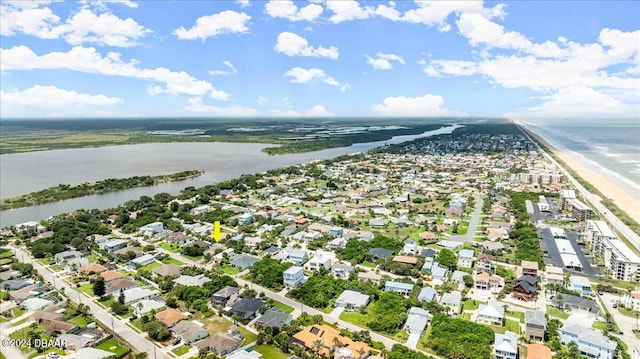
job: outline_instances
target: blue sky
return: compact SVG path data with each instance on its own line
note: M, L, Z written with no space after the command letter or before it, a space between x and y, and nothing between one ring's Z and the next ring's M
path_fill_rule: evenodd
M0 21L1 50L0 113L2 117L287 117L396 116L502 116L515 118L640 117L640 1L514 1L510 2L438 1L244 1L83 1L79 2L23 1L2 1Z

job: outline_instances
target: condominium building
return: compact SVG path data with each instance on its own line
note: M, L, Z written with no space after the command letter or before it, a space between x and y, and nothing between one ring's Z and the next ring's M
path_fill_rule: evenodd
M640 257L633 252L627 245L617 238L615 234L604 221L586 220L584 232L588 241L591 242L592 250L596 257L601 258L606 268L610 269L614 278L627 281L636 282L640 282Z
M578 221L583 221L587 220L591 218L592 212L591 208L581 201L577 199L573 199L569 201L569 206L571 207L572 217Z
M567 189L565 189L560 191L560 206L561 210L569 210L569 201L575 199L576 199L576 197L575 190Z

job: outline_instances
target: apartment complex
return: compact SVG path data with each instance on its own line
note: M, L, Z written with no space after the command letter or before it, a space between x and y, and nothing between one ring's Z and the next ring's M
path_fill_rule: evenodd
M640 281L640 257L633 252L626 244L619 240L611 228L604 222L604 221L586 220L584 231L587 239L591 244L593 251L597 258L602 258L606 268L611 269L613 277L620 280L635 282Z

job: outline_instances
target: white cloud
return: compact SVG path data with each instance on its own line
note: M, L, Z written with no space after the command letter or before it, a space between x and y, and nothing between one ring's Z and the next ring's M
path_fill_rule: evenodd
M259 105L263 105L268 102L268 98L261 96L260 96L256 99L256 103Z
M238 73L234 65L229 61L224 61L223 64L230 70L212 70L208 72L208 73L213 76L224 75L229 75Z
M478 71L476 63L472 61L448 60L434 60L426 67L425 67L424 71L431 76L438 77L442 74L461 76L467 76L475 74Z
M239 4L242 7L240 8L244 8L250 5L250 1L248 0L235 0L235 2Z
M59 23L60 18L56 15L48 7L40 8L38 6L32 7L22 7L27 4L36 5L26 1L25 2L5 3L0 4L0 34L4 36L10 36L14 35L18 32L34 36L45 39L54 39L58 37L59 33L52 31L55 25Z
M196 24L187 30L183 27L174 30L173 34L183 40L189 40L200 39L204 40L210 37L215 37L221 34L230 33L247 33L249 30L247 24L252 17L244 13L240 13L230 10L226 10L219 13L201 17L196 20Z
M151 32L150 30L146 29L131 18L121 19L114 15L106 13L98 15L87 9L84 9L67 19L66 24L59 26L55 31L61 31L65 39L69 44L76 45L87 43L94 43L100 45L123 47L130 47L136 45L136 40Z
M199 96L216 91L210 83L195 78L183 71L174 72L162 67L151 69L138 68L135 60L123 62L119 53L111 52L104 57L92 47L87 48L78 46L74 47L68 52L53 52L40 56L36 54L26 46L17 46L9 49L0 49L0 71L7 71L17 70L26 71L40 69L66 69L79 72L109 76L120 76L155 82L163 85L153 85L149 87L148 92L153 95L161 93L178 94L185 94Z
M284 110L271 110L270 113L271 116L284 117L333 117L336 115L329 111L322 105L316 105L310 109L299 112L292 109Z
M201 97L193 97L188 100L188 105L184 109L189 112L192 112L210 115L215 115L223 117L231 117L254 116L260 113L256 110L252 108L237 106L232 106L222 107L204 104Z
M442 107L444 100L440 95L427 94L423 96L413 97L398 96L396 97L386 97L381 104L375 104L372 109L381 115L390 116L433 116L450 115L451 113L447 109Z
M387 54L379 52L377 53L375 58L367 56L367 62L371 65L376 69L381 70L387 70L392 69L393 65L392 65L391 61L396 61L401 64L405 64L404 59L398 55L394 54Z
M322 47L322 46L315 48L309 45L308 41L304 38L296 34L289 32L283 32L278 35L277 42L274 48L277 52L282 53L288 56L324 57L336 60L339 56L339 52L337 48L333 46L329 48Z
M483 5L482 1L422 1L417 3L418 8L409 10L404 13L400 19L405 22L423 24L429 26L438 25L441 31L448 31L451 26L445 22L451 13L478 13L484 11Z
M292 83L307 83L315 79L319 80L333 86L339 86L342 92L349 88L349 85L344 85L339 82L334 78L327 75L322 69L314 68L305 69L300 67L294 67L285 73L285 76L293 78L291 80Z
M274 18L284 18L290 21L313 21L319 18L324 9L319 5L313 3L299 9L295 3L291 0L270 0L265 6L265 13Z
M341 0L339 1L327 1L325 5L327 9L335 13L328 20L334 23L341 23L341 22L368 18L375 14L374 8L365 6L366 7L361 7L359 3L355 0Z
M92 11L86 8L81 10L68 18L65 23L60 24L60 18L47 7L22 8L14 5L17 3L3 3L0 7L0 34L7 36L12 36L18 32L44 39L54 39L62 37L70 44L75 45L86 43L93 43L105 46L130 47L136 45L138 40L152 31L145 28L131 18L123 19L109 13L104 13L97 15Z
M542 97L543 103L509 115L521 117L538 117L542 116L559 117L573 117L577 116L586 117L598 117L615 115L640 116L640 105L636 98L635 105L629 104L625 104L613 97L588 87L566 87L551 95Z
M60 89L55 86L49 86L35 85L30 88L23 91L19 91L5 92L0 90L0 99L3 108L6 106L10 108L15 107L60 108L89 105L96 106L111 106L123 102L121 98L109 97L102 95L93 95Z

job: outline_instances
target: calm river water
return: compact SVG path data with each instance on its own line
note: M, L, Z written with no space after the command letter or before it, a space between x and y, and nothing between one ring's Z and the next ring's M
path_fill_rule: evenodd
M83 197L36 206L0 212L0 228L28 221L39 221L54 215L79 209L103 209L117 206L129 200L136 199L143 195L151 196L164 192L175 194L189 186L198 187L237 177L243 174L250 174L320 159L328 159L341 155L364 151L387 144L395 144L433 135L451 133L460 125L453 125L416 135L396 136L389 140L355 144L351 146L306 153L270 156L260 150L271 145L247 143L161 143L47 151L5 155L0 155L0 198L7 198L55 186L59 184L74 184L96 181L108 178L123 178L135 176L168 174L186 170L204 170L205 174L194 179Z

